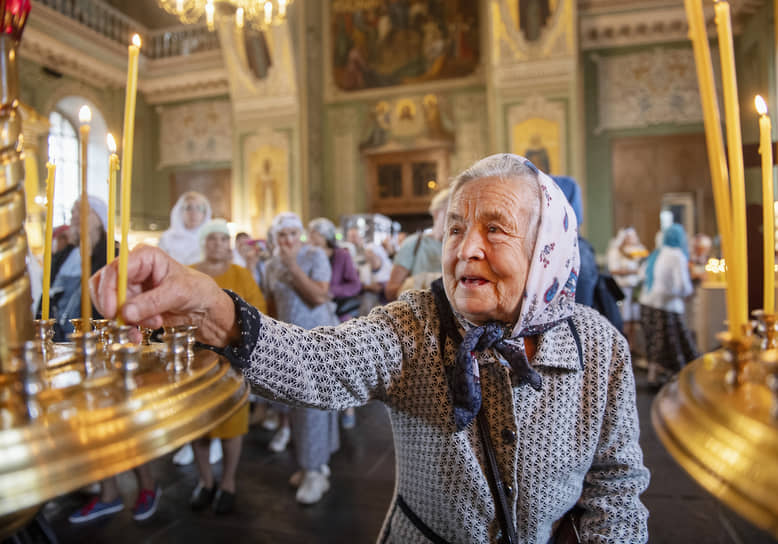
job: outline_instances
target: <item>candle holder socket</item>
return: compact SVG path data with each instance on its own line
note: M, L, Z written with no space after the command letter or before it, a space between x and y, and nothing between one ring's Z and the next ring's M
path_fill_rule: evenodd
M37 419L42 413L42 408L39 399L40 393L46 389L46 381L43 372L45 368L45 349L42 341L37 339L25 342L22 349L22 358L24 362L23 391L27 410L27 414L30 420Z
M723 357L726 362L731 365L730 370L726 373L725 378L726 383L730 386L735 386L744 382L744 372L747 366L755 360L755 351L759 344L759 339L753 333L749 333L749 328L747 325L743 327L747 333L739 337L734 337L730 332L720 332L716 336L724 349Z
M762 338L762 349L774 349L778 348L778 314L773 313L769 314L761 310L755 310L752 314L759 322L758 332Z
M125 390L130 391L137 389L138 385L136 380L136 376L140 368L140 364L141 346L133 343L126 343L122 344L113 344L111 347L112 352L122 371L123 379Z
M86 379L92 377L100 370L97 359L97 346L98 334L93 330L88 332L77 332L71 333L70 338L75 345L76 356L81 358L84 366Z
M162 338L163 342L167 345L168 359L168 363L172 366L175 373L180 374L187 370L187 348L188 332L180 330L174 330L171 332L165 333Z
M53 341L54 333L54 326L57 320L51 319L37 319L33 321L34 329L34 339L41 342L44 358L47 359L52 356L54 347Z
M91 323L93 330L98 333L98 342L103 345L104 349L107 343L108 344L110 340L110 336L109 327L112 321L105 319L91 319Z
M120 344L126 344L131 342L130 336L133 330L137 330L137 327L128 325L121 325L116 322L113 322L110 327L111 339L111 343Z
M91 324L89 320L82 318L73 318L68 320L73 327L75 332L89 332L91 329Z
M142 339L142 345L147 346L151 345L151 338L154 332L154 329L143 327L140 328Z

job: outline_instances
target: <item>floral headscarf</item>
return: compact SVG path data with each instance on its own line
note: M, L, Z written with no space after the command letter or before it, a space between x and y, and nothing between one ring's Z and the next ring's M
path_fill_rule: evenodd
M550 177L534 167L529 160L525 159L525 164L536 170L541 191L541 205L539 226L519 317L513 329L512 337L539 334L572 315L575 303L575 291L579 268L579 257L577 223L575 214L562 191Z
M458 430L466 429L481 408L481 393L475 352L493 348L504 357L512 369L512 379L516 386L527 384L537 390L542 388L541 376L530 366L525 350L524 337L536 335L548 330L573 315L575 304L575 291L579 268L579 255L576 217L563 192L550 177L539 170L528 160L517 155L503 154L485 158L471 168L474 173L485 172L481 177L503 176L499 168L510 169L511 163L520 162L537 176L540 195L540 209L537 232L518 319L514 324L491 322L478 326L468 322L460 314L441 311L441 338L450 337L456 341L460 338L455 364L449 368L449 382L454 404L454 419ZM442 300L445 296L441 282L432 287L438 306L447 310L451 306ZM467 332L463 340L453 324L454 315ZM491 166L483 160L495 163L494 171Z

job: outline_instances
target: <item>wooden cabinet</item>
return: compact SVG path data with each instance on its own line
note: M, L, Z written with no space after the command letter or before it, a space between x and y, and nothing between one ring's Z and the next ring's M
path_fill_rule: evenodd
M368 176L368 207L371 213L380 213L390 216L425 213L434 194L441 188L448 184L449 170L449 147L424 148L407 151L381 152L365 152Z

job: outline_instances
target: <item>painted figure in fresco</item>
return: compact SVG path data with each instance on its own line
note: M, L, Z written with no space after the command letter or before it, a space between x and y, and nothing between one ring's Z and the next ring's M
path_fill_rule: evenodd
M451 126L451 122L443 116L439 105L437 96L434 94L428 94L423 98L424 114L428 138L438 140L454 141L455 136Z
M530 42L537 41L540 37L543 29L551 15L551 8L549 0L519 0L519 28L524 34L526 40Z
M368 125L366 130L364 139L360 142L359 149L363 150L368 148L380 146L386 143L388 130L390 126L391 109L388 103L384 101L380 101L370 110L369 114Z
M257 211L261 214L261 218L266 221L275 216L278 209L278 199L276 179L272 172L272 162L268 157L262 161L262 170L258 176L255 188L255 198L257 198Z
M474 70L478 62L478 2L432 0L381 0L362 4L333 3L332 32L334 75L338 87L346 91L428 81L434 79L465 76Z
M540 135L536 133L531 136L530 141L530 146L524 153L525 157L545 173L550 173L550 159L548 151Z

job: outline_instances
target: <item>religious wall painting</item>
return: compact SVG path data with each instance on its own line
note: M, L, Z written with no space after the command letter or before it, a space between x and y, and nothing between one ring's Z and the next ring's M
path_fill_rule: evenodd
M330 8L332 55L334 80L339 89L347 91L416 83L467 76L475 71L480 56L479 17L478 2L467 0L332 0Z
M398 146L408 148L430 143L443 144L453 144L455 140L455 132L449 105L446 99L435 94L431 93L422 96L404 97L392 101L382 100L370 106L367 118L367 124L360 142L360 151L385 146Z
M249 197L249 214L253 234L264 237L272 220L278 213L289 210L287 151L282 148L270 145L261 145L248 154L248 161L246 165Z
M556 175L560 174L560 129L558 121L534 117L513 125L512 130L513 152L528 159L543 172Z

